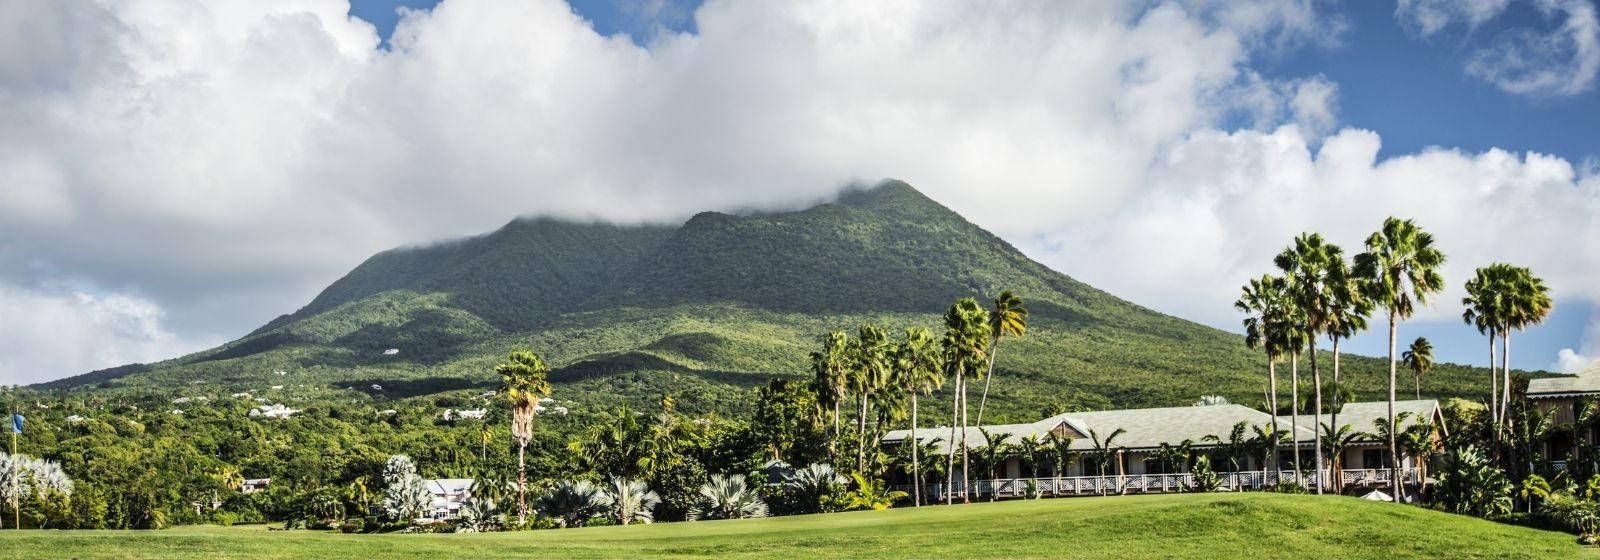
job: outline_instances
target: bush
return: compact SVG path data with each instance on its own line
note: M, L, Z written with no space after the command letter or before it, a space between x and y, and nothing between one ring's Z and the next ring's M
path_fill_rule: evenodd
M365 523L363 519L359 518L348 518L339 527L339 531L346 534L363 532L365 528Z
M1600 532L1600 502L1578 498L1563 494L1557 494L1548 498L1539 513L1564 530L1581 535L1586 535Z

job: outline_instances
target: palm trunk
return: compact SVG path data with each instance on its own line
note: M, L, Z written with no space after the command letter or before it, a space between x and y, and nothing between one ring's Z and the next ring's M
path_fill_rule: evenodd
M840 432L841 425L840 410L840 405L841 397L835 396L833 406L833 428L832 437L829 438L829 450L830 458L836 466L838 464L837 449L837 442ZM842 390L837 393L842 396Z
M912 444L912 470L914 505L919 508L921 504L921 474L919 460L920 441L917 437L918 411L918 401L915 389L911 393L911 424L910 433Z
M1279 415L1279 410L1277 399L1277 382L1275 366L1275 361L1269 352L1268 357L1269 387L1270 394L1268 404L1271 414L1271 422L1272 436L1271 440L1272 450L1271 462L1276 475L1281 475L1281 461L1279 453L1280 438Z
M858 420L858 465L857 472L862 473L865 477L865 447L867 436L865 429L868 410L867 392L863 391L860 396L860 416Z
M1396 314L1392 308L1389 314L1389 338L1388 342L1389 376L1387 416L1389 420L1388 441L1390 453L1390 476L1393 495L1397 503L1403 502L1404 498L1402 494L1403 486L1397 476L1399 455L1396 434L1399 428L1395 424L1395 414L1394 409L1396 397L1396 353L1397 319Z
M980 399L980 407L977 419L977 425L981 427L986 403L987 394L994 374L994 370L998 351L998 343L999 337L995 336L992 340L989 355L989 362L987 365L987 372L985 377L983 390Z
M1319 362L1316 350L1316 336L1310 338L1309 346L1314 388L1314 408L1313 412L1314 444L1314 474L1317 486L1316 493L1319 495L1323 493L1324 479L1323 473L1324 469L1324 461L1322 443L1321 415L1322 399Z
M947 475L947 482L945 490L945 500L947 505L953 503L955 464L955 455L957 447L957 425L959 418L961 386L964 382L962 369L958 369L954 390L954 395L952 405L952 420L950 424L950 436L948 440L947 454L948 458L946 471Z
M1341 369L1340 358L1341 354L1340 349L1340 337L1332 337L1333 363L1333 400L1330 415L1330 425L1336 433L1339 426L1337 419L1343 403L1341 402L1340 379ZM1339 461L1336 456L1332 461Z
M1298 404L1298 367L1299 353L1297 349L1292 353L1291 420L1292 443L1291 447L1292 462L1297 483L1302 482L1300 476L1302 472L1300 460L1298 422L1299 409Z
M1491 327L1488 332L1489 350L1489 368L1491 376L1491 391L1487 402L1491 415L1492 423L1498 426L1500 415L1498 407L1499 381L1499 375L1497 369L1495 342L1495 330ZM1494 431L1498 435L1498 429Z
M528 440L519 438L518 469L518 522L519 526L525 524L527 510L525 497L526 489L525 449Z
M967 487L971 485L973 479L968 474L968 467L971 463L970 453L966 449L966 382L962 380L962 504L971 504L971 494Z
M1510 396L1511 380L1510 373L1511 369L1509 361L1510 348L1509 327L1501 331L1502 342L1503 346L1501 371L1502 379L1501 387L1502 391L1501 407L1502 413L1502 422L1509 426L1510 422L1509 406Z

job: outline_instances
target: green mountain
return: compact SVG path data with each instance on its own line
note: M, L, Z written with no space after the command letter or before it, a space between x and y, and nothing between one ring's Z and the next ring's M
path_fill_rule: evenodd
M1020 292L1032 314L1028 336L1003 344L991 404L999 419L1032 419L1051 408L1189 404L1201 395L1222 394L1239 403L1262 402L1265 364L1238 336L1142 308L1052 270L900 181L887 181L804 211L740 216L707 211L676 227L575 223L549 219L519 219L491 234L419 248L401 248L378 253L324 290L310 304L224 346L163 362L124 366L45 384L55 388L211 390L215 392L294 390L386 399L493 387L492 367L512 347L532 347L553 363L557 396L580 413L671 396L682 410L735 412L748 405L750 389L773 377L806 378L806 357L819 333L874 321L896 330L913 325L939 327L939 315L956 298L972 296L986 302L1003 288ZM1473 369L1443 364L1425 380L1425 394L1461 396L1479 378ZM1345 361L1345 377L1365 399L1379 396L1382 361L1352 356ZM1279 383L1287 391L1288 367Z

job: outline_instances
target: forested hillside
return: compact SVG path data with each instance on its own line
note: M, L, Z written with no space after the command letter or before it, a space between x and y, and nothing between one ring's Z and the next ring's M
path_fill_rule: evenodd
M1005 343L991 405L1001 419L1033 419L1047 409L1186 404L1207 393L1250 404L1262 401L1264 363L1238 336L1148 310L1049 269L902 182L888 181L870 189L847 192L836 202L797 212L741 216L706 212L677 227L573 223L548 219L519 219L488 235L423 247L388 250L368 259L304 306L227 345L168 361L108 370L46 384L46 388L208 394L283 391L308 399L337 396L381 400L491 387L493 365L513 347L531 347L555 365L556 394L582 415L625 403L653 403L668 395L686 412L741 412L751 388L773 377L808 378L806 357L819 333L873 321L895 330L914 325L937 327L939 314L956 298L971 296L987 301L1004 288L1019 292L1032 312L1027 337ZM1470 394L1480 376L1468 368L1444 365L1429 375L1423 392L1441 396ZM1365 398L1378 396L1380 360L1347 358L1345 379Z

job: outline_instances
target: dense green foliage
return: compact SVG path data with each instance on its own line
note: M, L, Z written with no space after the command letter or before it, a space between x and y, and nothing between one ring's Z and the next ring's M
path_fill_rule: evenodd
M1468 517L1348 498L1251 493L1247 494L1189 494L1001 502L956 506L675 524L468 535L345 535L315 531L269 532L257 527L200 527L137 533L0 531L0 548L19 558L71 556L86 559L180 558L523 558L668 557L771 558L857 557L862 558L1307 558L1592 558L1597 550L1577 547L1570 535L1493 523Z

